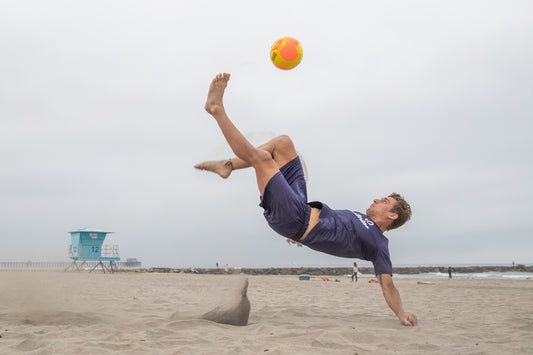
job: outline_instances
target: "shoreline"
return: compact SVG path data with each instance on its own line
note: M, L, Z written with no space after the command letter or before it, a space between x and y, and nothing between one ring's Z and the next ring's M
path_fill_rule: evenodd
M247 275L295 275L306 274L316 276L335 276L352 275L352 267L311 267L285 268L281 267L277 268L230 268L227 273L241 273ZM533 266L517 265L513 266L480 266L452 267L453 274L487 273L490 272L516 272L533 273ZM157 272L164 273L169 272L180 273L221 274L225 273L224 269L208 268L178 268L152 267L153 268L130 269L121 269L120 272ZM393 274L402 275L414 275L433 273L448 274L448 267L434 266L425 266L423 267L393 267ZM374 269L370 267L358 267L358 273L368 275L374 275Z

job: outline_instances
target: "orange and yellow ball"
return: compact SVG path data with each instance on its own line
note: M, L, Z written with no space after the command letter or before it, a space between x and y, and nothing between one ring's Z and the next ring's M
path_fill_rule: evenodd
M295 68L301 61L303 56L303 52L301 44L295 39L291 37L281 37L275 41L271 48L270 53L270 57L273 64L278 68L284 70L289 70Z

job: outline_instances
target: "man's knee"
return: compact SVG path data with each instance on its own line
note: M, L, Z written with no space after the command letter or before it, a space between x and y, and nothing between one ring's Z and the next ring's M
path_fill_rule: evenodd
M275 149L273 150L280 152L290 152L295 151L295 148L293 143L291 139L288 135L281 135L275 138Z
M257 149L255 153L253 166L254 165L255 165L267 163L267 164L273 161L273 158L271 154L267 151L259 149Z
M279 145L287 145L292 146L293 144L292 140L291 139L288 135L283 134L276 137L275 139Z
M295 149L294 145L291 139L288 135L281 135L274 138L258 150L255 155L253 165L262 164L270 164L274 162L278 168L282 167L288 162L297 157L297 153Z

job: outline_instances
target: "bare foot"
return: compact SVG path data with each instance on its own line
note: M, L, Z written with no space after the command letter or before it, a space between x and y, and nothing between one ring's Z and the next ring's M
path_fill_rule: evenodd
M212 115L216 115L217 113L224 112L223 102L222 98L226 87L230 77L230 74L226 73L218 74L212 81L209 88L207 100L205 106L206 111Z
M196 169L209 171L217 174L221 177L225 179L229 177L233 169L231 164L227 162L232 162L229 160L221 160L219 161L208 161L197 164L194 166Z

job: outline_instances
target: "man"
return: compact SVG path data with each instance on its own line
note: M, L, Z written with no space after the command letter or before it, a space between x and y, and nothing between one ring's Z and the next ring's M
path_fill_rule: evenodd
M260 206L264 208L264 215L271 228L281 235L315 250L342 257L359 258L373 262L375 271L379 279L386 302L404 325L413 326L417 324L417 315L404 312L400 296L392 281L392 269L388 249L388 241L382 232L402 226L412 216L409 204L398 194L394 193L386 197L374 200L365 214L343 210L333 210L321 202L307 202L306 184L301 163L291 140L288 136L279 136L259 147L255 148L232 123L226 114L223 102L223 96L230 74L224 73L216 76L211 83L205 108L215 119L236 157L232 159L216 161L209 161L198 164L194 168L213 172L224 178L228 178L233 170L248 168L254 168L261 199Z

